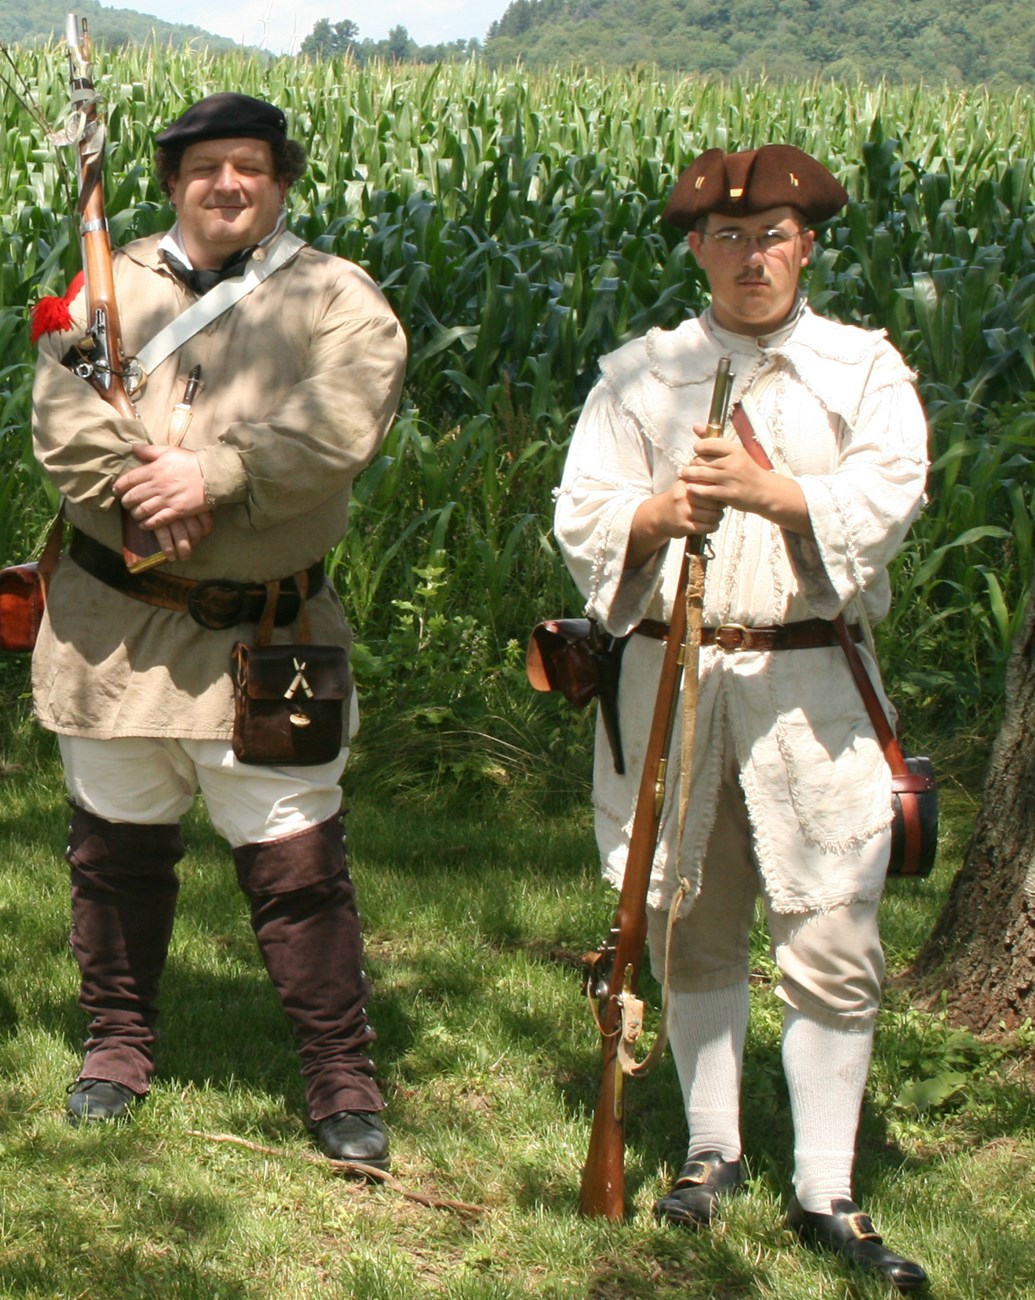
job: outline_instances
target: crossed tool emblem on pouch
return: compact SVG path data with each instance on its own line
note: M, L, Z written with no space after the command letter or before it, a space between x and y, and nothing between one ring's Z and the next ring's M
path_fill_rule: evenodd
M295 675L284 694L285 699L293 701L300 693L311 700L315 694L305 678L306 662L293 658L292 662L295 669ZM311 725L311 720L301 709L297 709L290 714L290 723L297 727L305 727Z

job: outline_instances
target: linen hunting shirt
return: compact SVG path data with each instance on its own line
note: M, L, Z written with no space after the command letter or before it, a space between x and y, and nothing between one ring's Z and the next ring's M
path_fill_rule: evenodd
M157 571L194 578L259 582L287 576L318 562L345 534L352 482L379 447L395 414L404 372L407 342L387 301L363 270L341 259L304 246L291 260L157 367L136 400L140 421L122 418L85 382L60 363L65 351L85 333L83 295L73 305L74 329L42 338L33 399L36 454L66 504L66 516L75 526L113 550L120 551L120 525L111 483L136 463L129 446L149 440L162 444L191 369L200 363L202 384L183 445L199 451L208 496L216 507L214 529L186 562L168 563ZM234 718L228 665L233 642L254 637L253 624L215 631L202 628L186 613L156 608L112 590L64 557L53 579L33 664L34 703L42 725L59 733L89 737L144 736L228 740ZM196 299L159 256L157 235L129 244L113 258L125 351L131 356ZM309 604L313 641L347 646L350 633L336 595L328 584ZM297 640L293 627L276 631L275 640Z
M922 502L926 471L926 426L909 369L883 335L819 318L800 298L790 320L779 332L754 340L718 328L709 311L671 331L654 330L602 359L602 377L590 395L574 433L556 505L555 534L590 613L615 635L626 635L643 617L669 621L683 543L672 542L637 570L624 567L632 519L642 500L669 488L692 453L694 423L706 423L716 364L724 354L732 357L733 401L741 403L776 470L794 476L806 497L815 540L783 531L762 517L728 508L711 541L715 556L708 562L703 623L765 626L845 613L848 623L880 620L891 604L887 570ZM777 912L806 912L880 896L886 864L891 805L890 775L842 651L837 647L727 653L714 646L702 649L691 805L678 870L695 885L714 818L726 734L733 738L765 891ZM635 634L625 650L618 701L627 774L616 775L605 736L598 725L594 785L596 831L607 878L621 882L660 668L663 643ZM668 789L648 902L663 908L673 894L680 741L677 726L667 773ZM861 651L875 682L880 674L865 645Z

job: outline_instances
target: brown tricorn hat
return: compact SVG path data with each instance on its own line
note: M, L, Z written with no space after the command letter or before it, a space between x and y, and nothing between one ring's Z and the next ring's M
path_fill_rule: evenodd
M698 219L712 212L729 216L744 216L786 205L799 209L810 224L825 221L842 208L848 200L847 191L825 167L805 152L791 145L771 144L749 151L726 153L718 148L706 150L680 176L663 213L664 220L682 229L691 230Z

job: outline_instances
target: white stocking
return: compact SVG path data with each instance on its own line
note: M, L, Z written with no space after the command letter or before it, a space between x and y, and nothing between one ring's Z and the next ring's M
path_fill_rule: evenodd
M718 1151L724 1160L735 1161L741 1156L739 1113L742 1063L749 1011L748 983L700 992L670 991L669 1014L669 1035L683 1095L689 1132L689 1157L709 1151Z
M795 1136L794 1181L796 1195L805 1210L829 1215L831 1200L852 1198L852 1172L858 1123L873 1044L873 1021L862 1031L839 1030L816 1021L789 1007L784 1016L782 1056L790 1097Z

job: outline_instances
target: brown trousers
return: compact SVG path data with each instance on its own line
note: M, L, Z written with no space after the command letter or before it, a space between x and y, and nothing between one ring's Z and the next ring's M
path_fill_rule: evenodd
M365 1017L369 987L363 970L362 939L353 886L346 867L340 818L335 818L283 839L240 847L233 852L238 881L250 901L252 926L268 971L293 1028L300 1055L310 1118L315 1122L341 1110L380 1110L383 1106L368 1049L375 1036ZM154 1069L158 989L172 931L178 885L174 867L184 853L178 825L114 824L74 806L67 854L72 870L72 946L82 974L79 1004L91 1018L81 1078L115 1080L141 1095L147 1091Z

